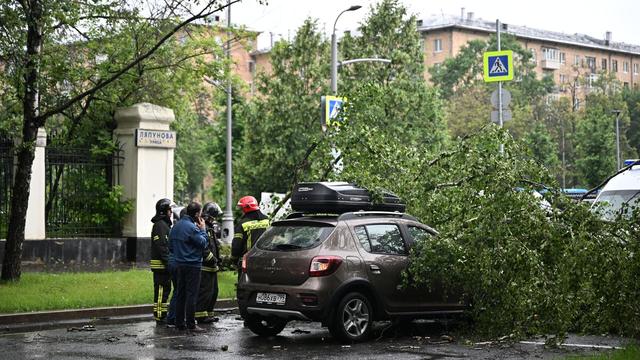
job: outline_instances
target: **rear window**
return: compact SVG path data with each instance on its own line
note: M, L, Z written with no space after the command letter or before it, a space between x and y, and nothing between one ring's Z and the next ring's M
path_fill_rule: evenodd
M302 250L312 248L320 244L327 238L334 228L333 226L317 224L311 225L272 226L264 233L256 245L259 249L273 251L287 251Z

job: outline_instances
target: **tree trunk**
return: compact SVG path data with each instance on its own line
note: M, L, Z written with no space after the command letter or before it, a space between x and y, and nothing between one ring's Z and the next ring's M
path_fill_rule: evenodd
M39 94L38 90L40 63L43 39L42 32L42 5L39 0L28 0L21 3L24 11L27 24L27 38L24 75L25 85L23 100L23 123L22 142L18 147L17 156L18 160L12 195L9 224L1 275L2 280L11 280L16 281L20 279L22 250L24 241L26 217L30 188L31 173L35 152L35 145L38 127L42 126L42 120L38 118L39 110Z

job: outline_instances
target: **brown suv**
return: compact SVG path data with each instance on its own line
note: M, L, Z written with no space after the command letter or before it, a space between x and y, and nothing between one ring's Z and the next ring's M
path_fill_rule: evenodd
M402 286L402 274L409 262L409 250L414 242L429 240L436 232L410 215L396 212L358 211L334 215L292 214L285 220L274 222L242 260L242 272L237 291L239 307L246 324L255 333L262 336L277 335L291 319L318 321L329 328L332 335L343 341L357 341L365 339L370 333L373 321L389 319L429 317L462 312L464 307L457 296L450 296L448 301L437 285L429 289Z

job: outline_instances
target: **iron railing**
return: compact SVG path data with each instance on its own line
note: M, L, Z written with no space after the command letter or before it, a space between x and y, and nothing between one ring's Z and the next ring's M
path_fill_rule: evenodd
M13 172L14 174L14 160L13 145L11 140L0 136L0 239L6 238L8 230L9 216L11 199Z
M123 158L121 152L107 155L100 155L92 154L88 148L46 147L46 200L45 213L47 238L62 237L97 237L120 236L121 230L121 223L110 216L108 198L114 184L118 183L119 171Z

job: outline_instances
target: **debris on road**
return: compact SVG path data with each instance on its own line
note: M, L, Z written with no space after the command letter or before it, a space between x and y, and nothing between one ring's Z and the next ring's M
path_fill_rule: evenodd
M111 336L111 337L106 338L106 341L114 343L112 342L117 342L121 339L115 336Z
M221 348L222 351L227 351L228 349L228 345L222 345Z
M67 328L68 333L69 332L78 331L96 331L96 329L94 325L93 325L87 324L89 325L84 325L81 327L73 327Z
M311 332L312 331L297 329L296 329L292 331L292 334L310 334Z

